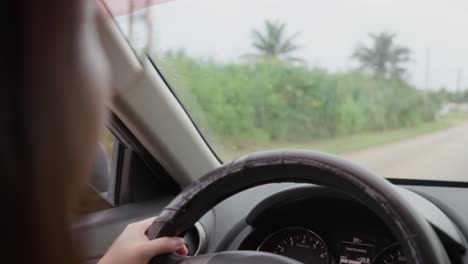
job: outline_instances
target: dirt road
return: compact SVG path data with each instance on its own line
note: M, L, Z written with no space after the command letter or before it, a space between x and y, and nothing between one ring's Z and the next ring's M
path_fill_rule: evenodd
M430 179L439 180L468 181L468 122L463 122L446 129L422 136L372 148L342 155L372 170L383 177L395 178Z

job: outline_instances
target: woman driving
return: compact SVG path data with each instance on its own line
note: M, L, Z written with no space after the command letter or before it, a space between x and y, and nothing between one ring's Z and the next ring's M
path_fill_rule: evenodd
M23 263L58 264L79 262L79 247L73 238L70 228L71 215L80 194L86 186L94 160L99 137L103 130L106 117L106 104L110 99L111 91L110 78L105 53L101 48L95 21L97 13L95 0L56 0L34 1L18 0L5 3L6 7L2 9L1 74L4 83L0 100L0 145L2 149L0 156L0 166L3 178L1 196L6 214L2 218L3 240L8 242L2 249L4 263ZM149 241L144 232L153 220L148 219L128 226L101 260L100 264L146 264L154 256L175 251L183 255L188 253L182 238L166 237Z

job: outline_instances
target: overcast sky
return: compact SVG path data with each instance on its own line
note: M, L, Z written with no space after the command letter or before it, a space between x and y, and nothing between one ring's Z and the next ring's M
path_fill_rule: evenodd
M176 0L152 7L157 49L183 49L193 56L211 58L221 61L236 61L243 55L252 51L250 31L254 28L261 28L265 19L276 19L287 23L287 33L301 32L296 42L303 48L295 54L304 58L308 64L323 67L331 71L345 70L357 66L350 57L358 43L368 43L368 33L386 30L397 33L397 43L411 48L413 61L409 65L410 81L420 88L424 88L427 56L429 59L429 89L436 89L443 86L455 91L457 80L457 72L461 70L461 87L468 87L468 1L464 0Z

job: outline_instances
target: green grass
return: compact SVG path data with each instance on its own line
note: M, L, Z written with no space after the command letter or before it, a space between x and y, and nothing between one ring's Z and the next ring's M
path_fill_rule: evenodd
M421 124L417 126L379 132L372 132L353 135L342 136L333 138L301 143L295 143L273 142L259 146L253 146L239 150L222 152L220 157L224 160L227 161L244 154L261 150L285 148L295 148L317 150L337 154L341 154L399 141L419 136L440 130L442 130L454 125L464 120L468 120L468 113L465 112L461 113L453 113L448 115L433 122Z

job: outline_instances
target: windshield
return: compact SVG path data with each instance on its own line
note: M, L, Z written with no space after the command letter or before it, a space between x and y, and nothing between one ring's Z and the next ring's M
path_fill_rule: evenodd
M467 1L445 0L330 0L326 1L292 0L285 1L275 0L176 0L152 6L153 46L149 55L190 116L218 157L224 161L255 151L280 148L297 148L323 151L341 155L375 171L379 175L392 178L468 181L468 33ZM121 17L117 21L126 28L125 20Z

